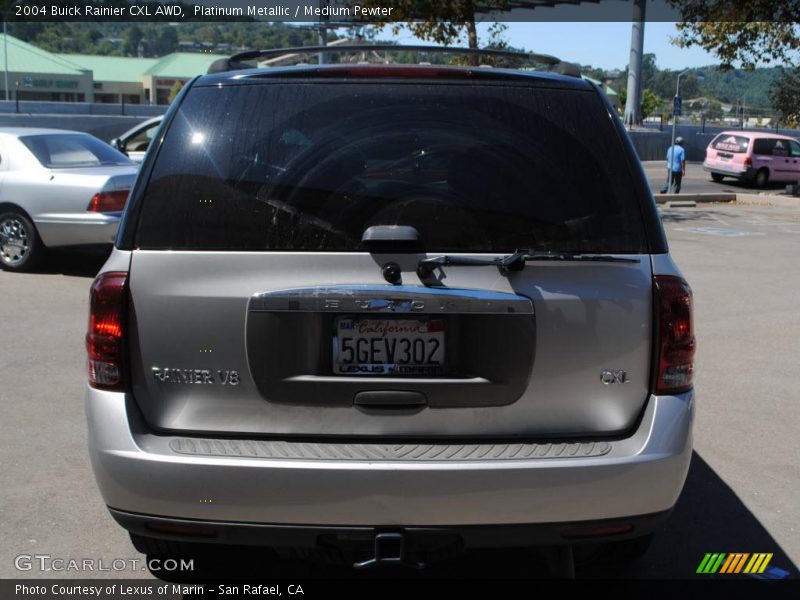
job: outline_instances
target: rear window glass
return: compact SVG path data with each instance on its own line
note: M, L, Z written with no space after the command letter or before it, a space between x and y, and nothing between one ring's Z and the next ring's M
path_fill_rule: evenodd
M743 153L747 152L750 139L746 137L726 134L721 134L711 142L711 146L716 150L735 153Z
M196 88L189 93L166 134L144 196L135 245L144 249L331 251L362 250L361 234L372 225L411 225L419 230L427 251L509 252L519 249L637 253L646 251L642 222L624 150L603 103L594 92L514 85L393 82L300 82Z
M89 135L73 134L42 134L19 137L20 141L29 149L43 166L50 168L87 167L108 165L133 164L128 158L107 144Z

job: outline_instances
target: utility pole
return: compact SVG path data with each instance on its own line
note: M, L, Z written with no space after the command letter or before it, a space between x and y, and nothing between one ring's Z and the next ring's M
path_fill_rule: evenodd
M627 128L641 123L641 99L642 85L641 81L646 7L646 0L635 0L633 12L631 43L627 88L627 96L624 115L624 123Z
M5 17L3 17L3 25L4 47L4 63L5 61L4 71L5 100L10 101L9 77L8 64L8 42L7 25L7 21Z
M327 27L326 25L329 18L325 13L324 9L329 8L329 0L321 0L320 5L323 10L320 15L319 20L318 36L319 46L328 46ZM320 52L318 59L319 64L322 65L327 63L327 52Z

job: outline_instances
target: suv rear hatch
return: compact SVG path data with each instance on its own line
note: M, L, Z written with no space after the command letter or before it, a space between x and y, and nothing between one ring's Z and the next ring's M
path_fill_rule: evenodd
M248 76L192 86L169 124L151 170L144 174L126 232L133 250L130 280L130 354L132 394L150 426L163 430L248 435L504 438L614 435L634 425L648 397L653 337L652 276L643 211L653 210L619 129L598 92L579 80L528 76L484 80L480 78L295 77ZM494 265L443 265L418 274L420 260L441 255L493 259L521 249L562 255L504 273ZM566 260L576 253L627 260Z

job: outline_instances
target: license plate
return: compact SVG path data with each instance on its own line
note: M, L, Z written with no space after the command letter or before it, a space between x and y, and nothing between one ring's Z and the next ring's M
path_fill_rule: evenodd
M424 376L441 375L444 370L445 348L445 322L441 319L383 319L340 317L335 321L333 368L334 374L351 375L409 375Z

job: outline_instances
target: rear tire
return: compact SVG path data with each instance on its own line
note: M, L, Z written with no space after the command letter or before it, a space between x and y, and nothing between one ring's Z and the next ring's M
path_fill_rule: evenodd
M576 546L576 562L580 565L611 565L622 567L638 560L644 556L648 550L654 537L652 533L647 535L620 541Z
M140 552L146 555L146 569L155 577L172 583L187 583L193 581L202 576L209 549L203 547L203 545L152 538L130 533L131 540L135 548ZM180 564L190 560L192 567L186 571L176 569L172 566Z
M10 209L0 213L0 267L9 271L29 271L35 268L41 261L45 252L45 248L32 221L21 211Z
M766 169L760 169L757 173L755 179L755 183L756 187L760 188L764 188L767 184L769 180L769 171Z
M636 561L644 556L647 552L655 535L651 533L647 535L617 542L611 542L603 545L603 554L611 561L620 564L624 564Z
M136 550L150 557L157 558L170 558L188 556L197 552L198 548L196 544L159 539L147 537L131 533L130 538Z
M277 564L278 555L271 547L251 546L238 546L213 543L172 541L130 533L131 541L137 550L146 555L148 571L154 576L165 581L174 582L187 582L229 578L246 578L257 572L260 576L278 576L269 570ZM178 565L186 565L188 569L182 570Z
M713 182L719 183L724 179L724 175L716 173L711 173L711 178Z

